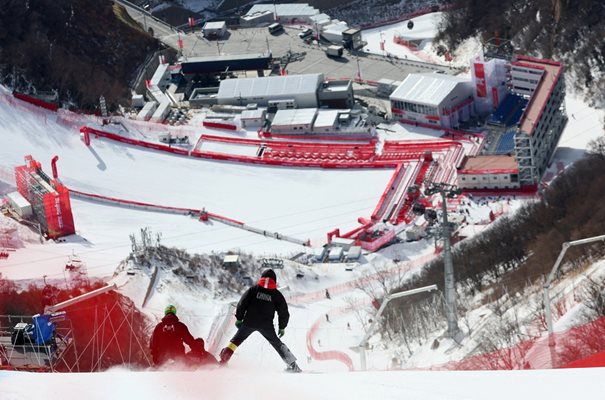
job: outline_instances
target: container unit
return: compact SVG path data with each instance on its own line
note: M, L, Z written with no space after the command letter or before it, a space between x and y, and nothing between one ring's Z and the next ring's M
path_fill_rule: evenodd
M147 121L151 118L155 111L157 107L158 103L154 101L146 102L142 109L137 115L136 119L142 121Z
M327 47L325 51L327 56L330 57L337 58L342 57L344 49L343 46L339 45L331 45Z
M20 217L25 218L29 217L29 216L33 215L32 207L28 200L24 197L18 192L13 192L6 195L6 197L10 206Z

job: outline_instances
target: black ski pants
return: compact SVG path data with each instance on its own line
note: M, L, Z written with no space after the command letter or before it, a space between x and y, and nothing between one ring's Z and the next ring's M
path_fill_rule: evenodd
M291 352L287 346L281 341L277 335L273 326L260 328L251 327L244 324L238 330L231 340L231 342L236 346L240 346L253 332L258 331L272 346L277 352L284 362L288 365L296 361L296 357Z

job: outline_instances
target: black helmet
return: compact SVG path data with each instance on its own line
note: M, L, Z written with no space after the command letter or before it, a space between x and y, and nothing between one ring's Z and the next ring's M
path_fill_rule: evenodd
M268 270L263 271L261 277L266 277L274 280L275 282L276 280L276 276L275 272L271 269L266 269Z

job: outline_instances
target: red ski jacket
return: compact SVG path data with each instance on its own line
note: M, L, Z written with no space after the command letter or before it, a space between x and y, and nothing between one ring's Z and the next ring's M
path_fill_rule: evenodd
M194 338L190 333L186 325L179 321L178 317L173 314L167 314L155 328L151 338L150 347L152 354L154 364L161 364L170 359L178 359L184 357L185 353L185 349L183 343L185 343L192 349L195 345Z

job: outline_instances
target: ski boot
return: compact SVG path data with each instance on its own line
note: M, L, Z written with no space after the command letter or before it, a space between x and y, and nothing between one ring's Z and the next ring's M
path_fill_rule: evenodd
M219 355L220 360L219 363L220 366L223 367L227 366L227 364L233 354L233 350L231 348L227 347L223 349L222 349Z
M295 361L291 363L290 363L285 370L287 372L294 373L298 373L302 372L301 368L299 367Z

